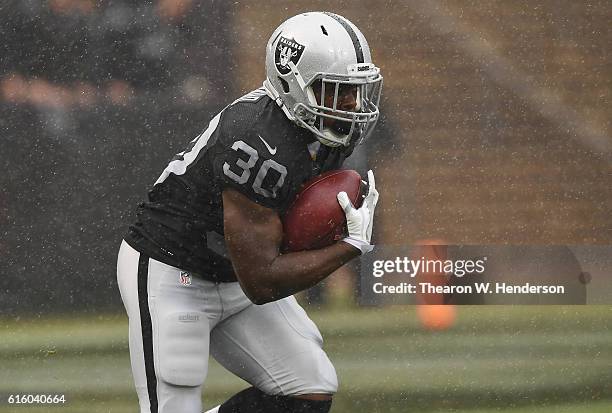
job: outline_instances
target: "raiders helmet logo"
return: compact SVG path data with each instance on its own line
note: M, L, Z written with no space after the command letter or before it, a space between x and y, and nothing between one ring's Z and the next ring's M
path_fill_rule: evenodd
M281 36L277 44L275 52L275 63L277 71L281 74L284 75L288 74L291 70L289 66L289 62L292 62L297 65L301 57L305 47L293 40L287 39Z

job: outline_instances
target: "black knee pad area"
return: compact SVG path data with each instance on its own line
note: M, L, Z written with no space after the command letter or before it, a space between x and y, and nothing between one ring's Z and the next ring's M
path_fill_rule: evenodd
M320 401L303 399L289 396L280 396L268 395L257 389L252 387L238 393L221 405L219 413L325 413L329 412L332 402L331 400Z

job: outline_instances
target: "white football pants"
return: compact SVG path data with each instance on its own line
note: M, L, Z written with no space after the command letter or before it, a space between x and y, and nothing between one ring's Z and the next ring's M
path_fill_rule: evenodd
M292 395L316 393L333 394L337 389L337 377L333 366L322 348L321 333L292 296L260 306L251 303L237 282L216 284L196 277L139 253L124 241L119 251L117 273L119 287L129 320L129 343L132 371L142 413L202 413L201 390L207 374L209 353L227 369L267 394Z

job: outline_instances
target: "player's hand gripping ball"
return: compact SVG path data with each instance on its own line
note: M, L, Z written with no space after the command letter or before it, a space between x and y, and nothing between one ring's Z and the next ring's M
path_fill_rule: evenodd
M374 247L371 242L374 213L378 200L379 194L376 188L374 176L372 170L368 170L368 189L367 194L364 198L361 206L354 206L346 192L340 192L337 196L338 201L345 214L347 222L348 236L342 240L360 250L361 255L372 251Z
M320 175L305 183L286 213L283 218L284 239L282 250L292 252L322 248L344 238L346 234L346 216L337 199L338 192L345 192L354 206L359 208L363 202L364 184L359 174L353 170L333 170Z

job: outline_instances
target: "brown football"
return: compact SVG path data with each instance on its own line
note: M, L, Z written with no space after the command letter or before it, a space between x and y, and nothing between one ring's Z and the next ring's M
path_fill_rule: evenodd
M337 194L344 190L355 207L360 207L363 201L361 176L355 170L333 170L315 177L305 183L286 213L283 218L283 227L284 231L283 250L291 252L322 248L332 244L343 237L346 231L346 222L345 215L337 200Z

